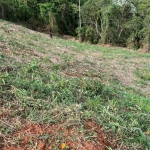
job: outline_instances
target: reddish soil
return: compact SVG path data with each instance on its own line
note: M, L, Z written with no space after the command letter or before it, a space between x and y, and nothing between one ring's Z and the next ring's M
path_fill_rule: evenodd
M97 124L95 122L87 121L85 124L84 128L82 130L77 127L78 126L73 126L67 127L67 124L51 125L49 125L27 124L23 127L17 131L12 135L7 142L7 146L1 148L1 150L31 150L35 149L42 150L47 150L60 149L60 150L64 149L71 150L71 149L78 150L107 150L106 146L111 147L112 147L110 142L107 141L104 137L104 135L102 131L102 128ZM12 141L18 138L18 142L17 139L15 145L14 142L10 142Z

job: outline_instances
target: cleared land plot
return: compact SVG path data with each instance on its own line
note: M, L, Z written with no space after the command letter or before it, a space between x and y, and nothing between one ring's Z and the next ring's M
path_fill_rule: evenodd
M0 20L0 136L0 148L4 150L13 149L52 149L87 149L91 150L102 149L133 149L138 150L148 149L150 146L150 93L150 54L145 54L129 50L118 48L108 48L97 45L91 45L87 43L79 43L75 41L64 40L57 37L50 39L48 35L30 30L24 27ZM30 134L25 141L24 137L26 134ZM54 134L46 128L55 130ZM71 134L75 134L74 138Z

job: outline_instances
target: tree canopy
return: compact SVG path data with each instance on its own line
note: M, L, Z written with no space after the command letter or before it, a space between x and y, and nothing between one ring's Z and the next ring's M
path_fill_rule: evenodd
M18 22L22 22L28 24L32 29L36 29L39 27L43 28L48 25L52 26L54 32L58 32L61 34L67 34L80 37L82 42L83 41L89 42L94 44L99 43L116 45L126 47L126 46L137 49L143 47L150 51L150 0L88 0L29 0L0 0L0 17L7 20ZM80 14L81 18L79 16L79 10L81 10ZM80 24L78 23L80 18ZM80 1L80 6L78 5Z

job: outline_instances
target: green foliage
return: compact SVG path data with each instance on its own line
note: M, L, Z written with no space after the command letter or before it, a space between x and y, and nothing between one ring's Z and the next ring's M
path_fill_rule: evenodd
M40 3L38 4L40 9L40 15L44 18L45 22L46 23L50 23L50 24L55 30L55 25L58 28L60 33L64 33L72 35L74 35L75 31L75 29L77 26L77 7L76 2L72 3L67 1L68 0L63 1L59 0L60 1L54 0L56 1L45 3Z
M140 77L142 79L147 81L150 80L150 75L149 71L138 72L138 70L136 73L138 77Z
M42 3L37 5L39 5L40 14L44 19L45 23L49 23L50 21L50 20L54 19L49 17L51 17L50 14L52 11L52 5L49 3Z
M79 1L77 0L70 1L66 0L17 0L0 0L0 16L1 18L13 21L21 21L27 23L31 28L35 30L39 27L45 28L45 26L51 26L54 32L58 32L61 34L77 35L80 39L81 42L86 41L94 44L99 43L117 45L125 47L127 46L135 49L144 48L149 52L150 50L150 16L150 10L149 8L150 0L143 1L141 0L115 1L117 0L82 0L81 3L81 27L79 27Z
M93 36L96 42L92 42L95 43L99 42L106 44L108 43L122 45L122 46L126 46L125 44L129 33L126 31L125 33L125 25L127 22L127 21L131 19L133 14L131 10L132 7L131 6L127 4L120 6L118 6L114 4L110 1L108 0L107 2L102 1L96 2L97 1L92 1L92 2L89 0L82 6L82 11L83 25L88 31L91 26L94 33L95 34L90 34L88 35L88 39L93 39ZM86 33L85 31L85 36L87 36ZM92 3L92 8L91 6Z
M17 18L16 9L14 5L13 6L14 2L13 0L12 1L8 0L0 0L0 18L2 18L8 20L15 21Z
M82 28L79 27L77 29L76 27L76 32L77 36L81 39L79 39L81 43L82 42L85 40L85 28L80 27Z
M143 39L143 35L142 30L144 24L143 23L142 18L137 16L133 16L132 20L129 21L128 24L126 24L125 28L129 30L130 34L130 36L128 40L127 41L127 45L132 48L137 49L141 47L140 43L142 43L141 40Z
M43 99L47 99L45 98L50 97L50 101L54 100L60 102L66 103L71 102L77 102L79 103L84 100L88 97L91 98L97 95L102 95L100 96L105 97L105 93L107 93L107 100L112 94L106 89L104 89L103 85L99 82L87 80L79 80L73 79L71 82L68 80L63 79L54 74L47 75L42 73L39 72L41 72L39 67L34 64L31 64L30 66L22 68L19 72L15 72L10 75L12 76L7 76L7 84L9 84L14 85L17 89L21 89L26 92L26 96L32 97L36 99L42 98ZM15 79L12 81L11 77Z
M105 29L104 28L108 28L106 26L104 27L103 24L107 19L107 15L105 18L102 18L102 15L108 10L106 10L108 5L109 7L110 2L109 0L105 1L101 0L102 1L98 1L94 0L95 1L88 0L82 7L81 12L83 23L83 25L86 29L85 34L85 38L86 36L85 40L90 41L93 43L98 43L98 42L101 36L102 39L101 31L102 33Z

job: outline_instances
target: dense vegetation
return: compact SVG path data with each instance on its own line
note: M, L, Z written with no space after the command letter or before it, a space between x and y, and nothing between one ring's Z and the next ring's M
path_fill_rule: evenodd
M150 0L123 0L125 1L117 0L80 0L74 0L68 1L70 0L0 0L0 17L8 20L26 22L29 26L36 30L38 26L43 28L47 25L51 25L53 28L53 30L63 34L78 35L81 41L87 41L91 43L99 43L117 45L125 47L130 47L135 49L144 48L148 51L150 51Z

